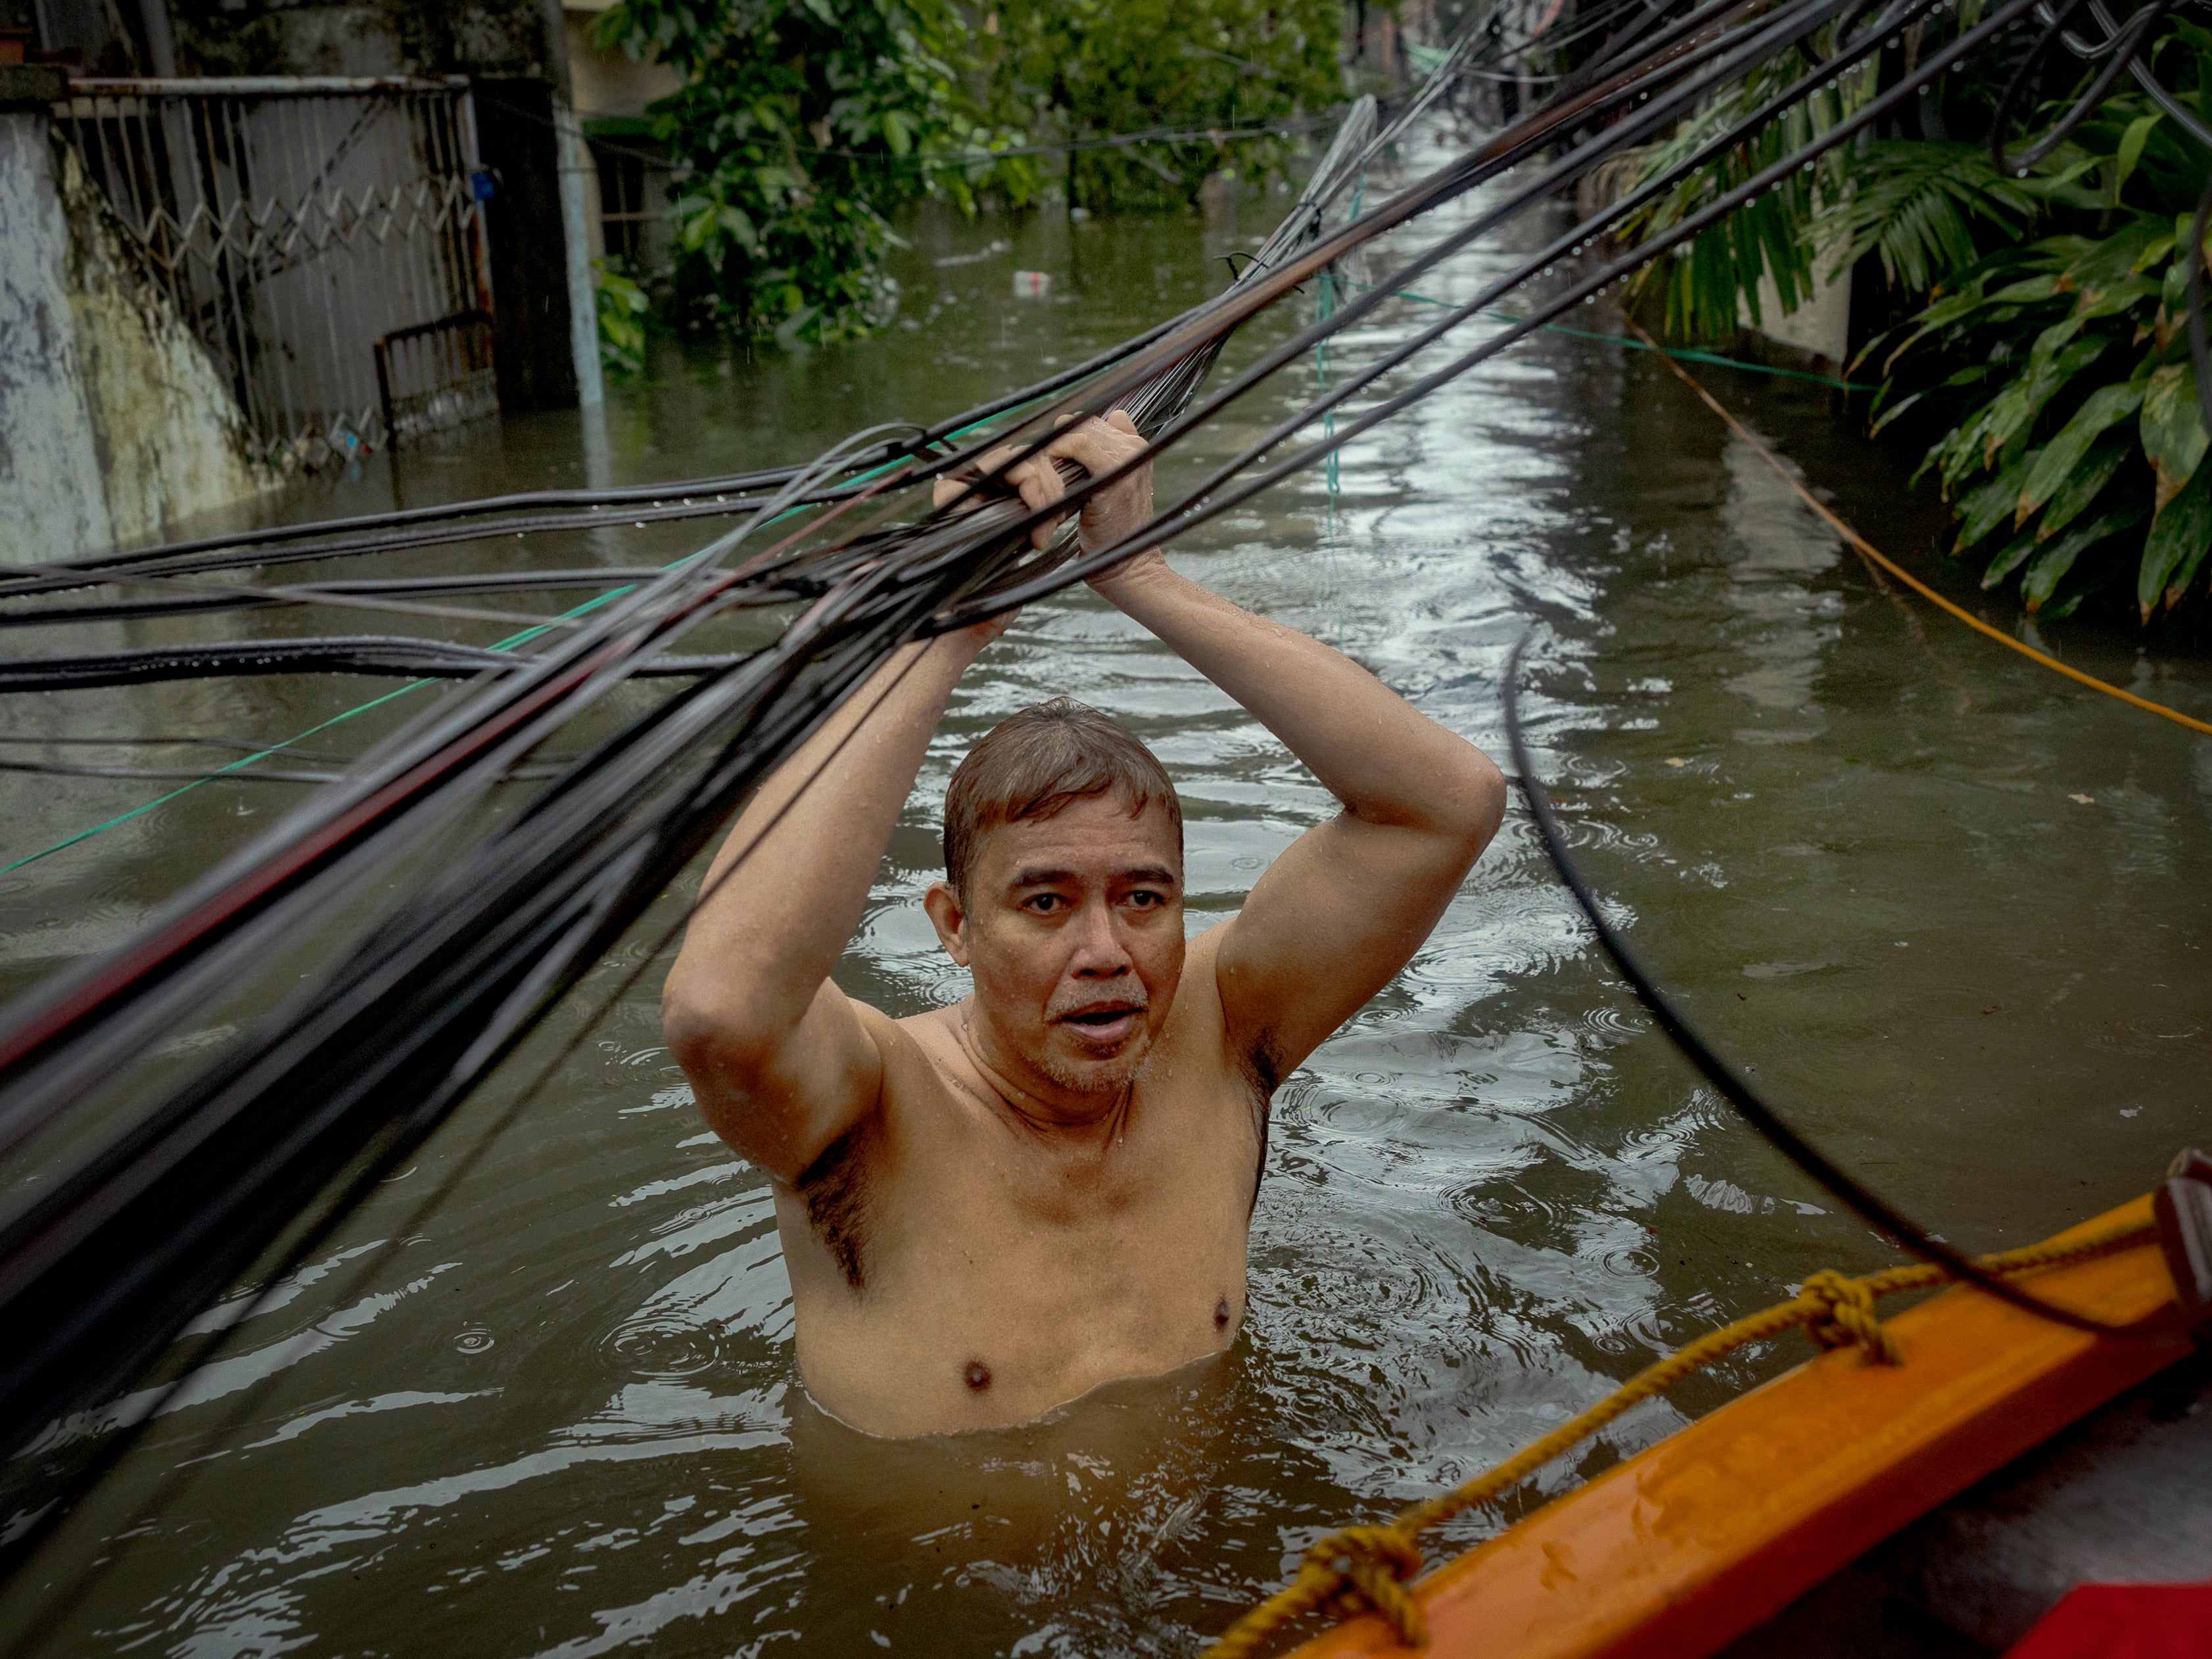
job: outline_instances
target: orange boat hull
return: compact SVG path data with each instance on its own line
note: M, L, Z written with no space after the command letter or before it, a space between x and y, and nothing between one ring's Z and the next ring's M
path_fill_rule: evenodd
M1894 1531L2189 1351L2185 1342L2101 1338L2069 1329L1965 1288L1952 1288L1887 1322L1905 1362L1894 1367L1868 1364L1855 1349L1828 1352L1690 1425L1421 1579L1414 1588L1430 1625L1435 1659L1692 1659L1721 1648ZM2150 1245L2027 1280L2039 1294L2110 1322L2137 1324L2172 1306L2173 1290L2158 1248ZM1405 1655L1388 1626L1370 1614L1351 1621L1298 1650L1303 1659ZM2149 1217L2146 1197L2061 1236L2069 1239Z

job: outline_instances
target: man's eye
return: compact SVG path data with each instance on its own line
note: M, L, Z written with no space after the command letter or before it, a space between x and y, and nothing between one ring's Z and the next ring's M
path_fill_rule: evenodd
M1063 902L1058 895L1042 894L1032 896L1027 902L1028 907L1039 913L1048 913L1059 907Z
M1165 902L1164 896L1157 892L1145 890L1138 890L1128 895L1127 902L1140 908L1157 907Z

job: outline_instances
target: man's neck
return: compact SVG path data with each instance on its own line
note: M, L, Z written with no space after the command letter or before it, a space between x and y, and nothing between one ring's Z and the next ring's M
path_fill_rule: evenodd
M1078 1139L1112 1139L1119 1135L1133 1097L1133 1080L1109 1090L1081 1091L1067 1088L1012 1058L971 997L954 1012L954 1024L963 1052L1000 1109L1009 1116L1037 1133Z

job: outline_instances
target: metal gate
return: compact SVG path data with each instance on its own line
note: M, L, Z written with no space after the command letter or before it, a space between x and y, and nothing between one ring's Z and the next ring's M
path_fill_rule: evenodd
M55 124L232 385L264 459L285 472L313 469L412 434L495 411L497 395L486 340L491 308L472 106L465 81L270 77L196 80L83 79L55 109ZM469 335L469 349L439 353L431 384L412 386L405 416L392 422L388 343L436 336L444 327Z

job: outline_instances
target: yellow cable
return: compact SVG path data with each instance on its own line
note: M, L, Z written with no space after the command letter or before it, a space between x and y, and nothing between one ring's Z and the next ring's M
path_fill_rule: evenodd
M2212 725L2142 697L2063 664L1972 615L1886 556L1819 499L1782 462L1777 455L1701 385L1632 318L1628 326L1712 410L1750 445L1789 486L1865 557L1959 620L1991 639L2081 684L2201 733L2212 734Z
M1824 1347L1860 1345L1873 1363L1900 1364L1900 1356L1874 1313L1874 1302L1882 1296L1935 1286L1949 1277L1939 1266L1923 1263L1894 1267L1856 1279L1828 1270L1808 1276L1796 1297L1699 1338L1637 1375L1608 1396L1503 1462L1455 1488L1408 1507L1388 1524L1352 1525L1326 1535L1310 1547L1292 1583L1246 1613L1208 1649L1204 1659L1251 1659L1284 1626L1327 1608L1349 1615L1370 1607L1386 1617L1402 1642L1414 1649L1427 1645L1425 1621L1407 1583L1423 1566L1418 1534L1510 1490L1539 1468L1643 1402L1742 1346L1802 1326ZM2078 1263L2147 1243L2155 1237L2155 1224L2147 1220L2069 1243L2045 1243L1978 1259L1981 1267L2002 1277Z

